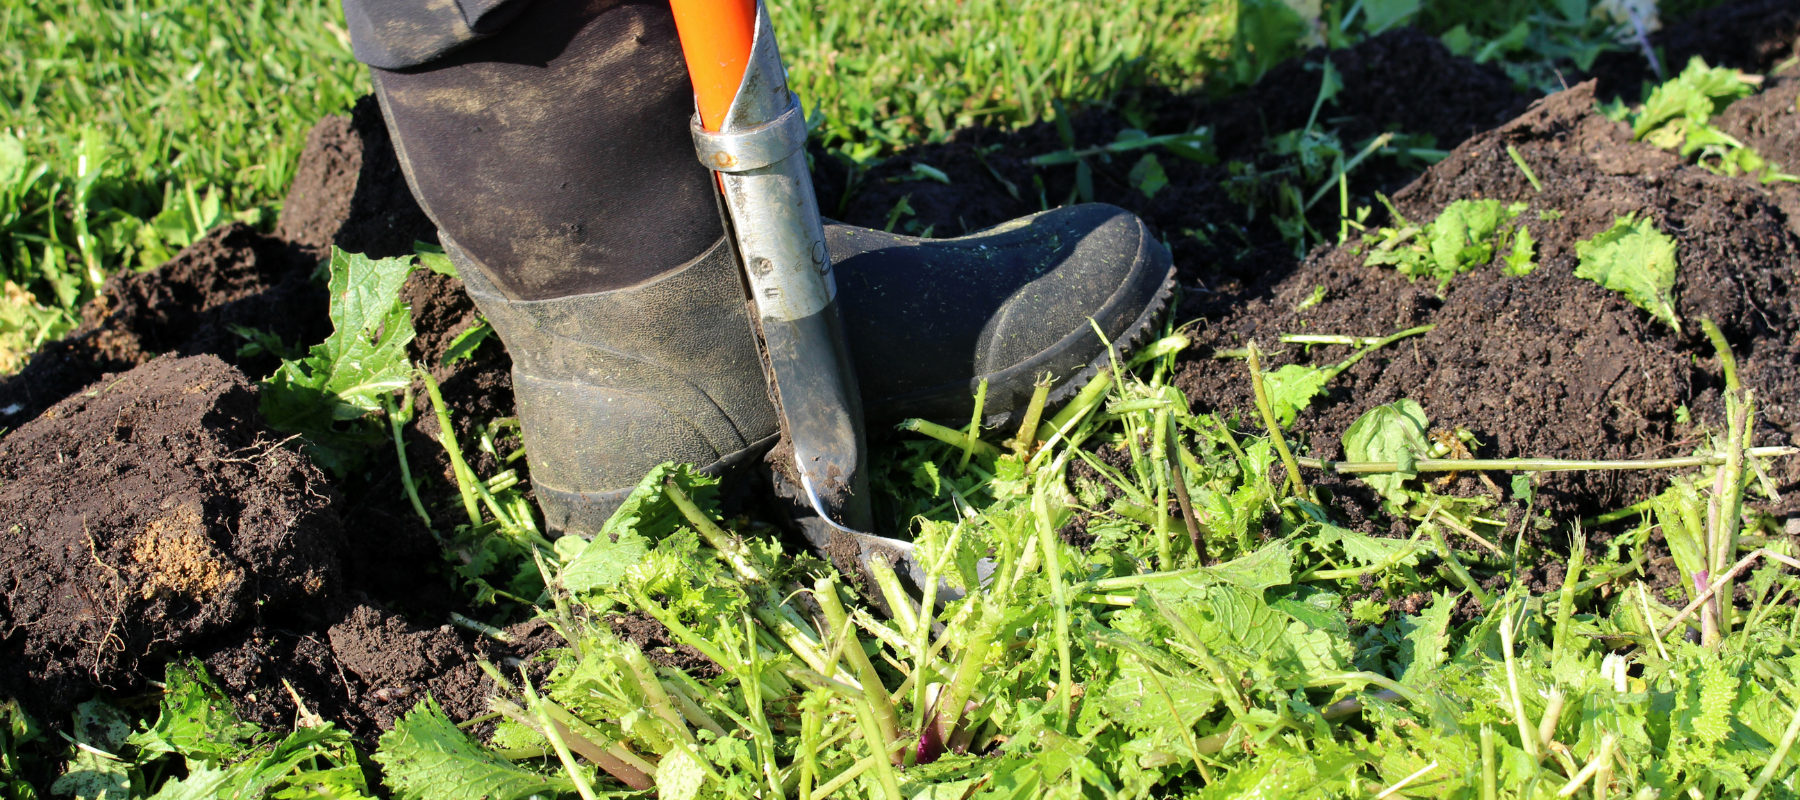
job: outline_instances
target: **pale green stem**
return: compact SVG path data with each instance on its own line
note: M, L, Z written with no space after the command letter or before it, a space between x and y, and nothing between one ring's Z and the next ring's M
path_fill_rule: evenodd
M428 530L432 530L432 521L423 504L412 476L403 437L403 425L412 415L414 399L409 385L405 395L405 402L403 408L397 410L390 395L383 395L382 400L394 442L404 490L413 508Z
M988 382L987 378L982 378L979 383L969 426L965 432L965 442L962 455L959 463L959 469L966 469L974 451L974 443L980 441L981 425L988 388Z
M583 800L598 800L596 795L585 774L570 751L556 724L544 709L527 675L522 672L525 693L539 722L543 727L543 731Z
M1538 472L1644 470L1686 468L1724 464L1727 458L1724 454L1703 455L1661 459L1629 460L1492 459L1418 459L1411 465L1415 472L1481 471L1496 470ZM1380 474L1400 471L1398 462L1343 462L1301 457L1296 459L1301 466L1341 474ZM1800 454L1800 448L1784 446L1747 448L1744 455L1755 458L1768 458Z
M473 486L476 479L462 454L448 411L435 378L427 371L419 369L418 374L423 380L440 426L440 442L451 462L465 510L472 526L479 526L482 522L478 501Z
M1059 542L1049 514L1043 475L1033 496L1032 505L1038 531L1040 545L1045 557L1045 569L1050 581L1052 598L1055 608L1055 631L1059 665L1059 681L1057 693L1062 710L1065 730L1074 723L1072 707L1074 675L1071 664L1071 650L1069 626L1069 599L1058 548Z
M1510 693L1510 701L1521 741L1521 747L1534 762L1541 760L1537 736L1526 715L1520 690L1514 649L1515 616L1511 609L1499 609L1505 616L1501 619L1500 630Z
M1795 711L1785 732L1774 753L1766 763L1749 789L1740 800L1755 800L1774 777L1796 740L1800 735L1800 703L1796 703Z
M897 425L898 429L922 434L958 448L970 451L985 457L997 457L1001 452L999 448L980 439L971 437L966 433L935 423L920 419L908 419Z
M1033 452L1037 442L1037 432L1044 407L1047 401L1050 388L1049 376L1044 376L1035 383L1033 393L1028 403L1025 415L1011 446L1015 454L1022 459L1028 459Z
M835 580L828 576L819 578L814 585L814 596L833 635L847 637L843 655L850 663L861 686L863 696L874 711L883 744L895 741L898 737L899 719L890 697L880 681L879 673L868 659L846 611L837 595Z
M1294 456L1289 449L1282 434L1280 425L1272 410L1261 369L1259 349L1253 340L1248 346L1248 359L1256 406L1287 471L1290 483L1289 489L1296 497L1305 493L1305 484Z
M689 522L726 561L743 580L762 584L765 579L761 571L754 563L748 547L722 529L697 507L672 477L664 482L666 493L676 507Z

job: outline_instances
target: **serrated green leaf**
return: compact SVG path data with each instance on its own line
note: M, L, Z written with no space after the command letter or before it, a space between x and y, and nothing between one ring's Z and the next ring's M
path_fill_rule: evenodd
M1357 419L1344 433L1342 439L1346 461L1398 461L1403 465L1430 449L1427 439L1428 419L1417 402L1404 398L1393 403L1374 407ZM1412 494L1404 487L1406 481L1416 476L1417 472L1396 472L1388 474L1371 474L1360 477L1391 503L1401 507L1407 503Z
M380 408L381 396L405 388L412 380L412 367L405 347L414 337L409 308L399 302L398 293L413 268L412 259L404 257L375 260L334 249L329 264L330 317L335 330L304 359L283 362L280 368L263 383L260 402L263 415L277 430L304 435L313 459L340 476L354 468L368 448L382 441L385 434L365 418Z
M533 795L573 791L573 784L566 777L542 775L513 764L473 742L446 717L434 697L429 696L397 722L392 730L382 736L373 759L384 766L385 783L400 800L515 800Z
M207 676L203 665L195 659L184 662L171 662L165 669L165 687L158 719L152 727L132 735L127 741L148 753L176 753L193 762L216 764L237 759L261 731L258 727L241 720L230 703Z
M1168 731L1178 733L1183 727L1191 727L1215 707L1219 695L1210 684L1193 674L1177 677L1161 673L1134 656L1121 657L1120 670L1099 698L1108 718L1130 730L1138 732Z
M1535 261L1535 242L1526 225L1519 225L1514 235L1513 248L1506 257L1502 268L1503 274L1513 277L1522 277L1528 275L1538 267Z
M563 569L560 579L568 590L579 595L618 586L632 568L644 562L654 543L667 537L685 524L685 520L666 493L664 483L674 479L704 512L712 510L719 480L693 471L689 466L669 462L657 466L647 473L600 530Z
M191 768L187 777L168 780L150 800L213 800L225 794L238 770L197 765Z
M1448 593L1441 593L1433 597L1431 605L1418 615L1407 617L1406 624L1410 627L1402 651L1402 658L1406 658L1406 668L1400 680L1407 685L1419 685L1430 677L1448 658L1450 616L1456 604L1456 597Z
M698 797L707 777L702 765L682 748L676 748L658 764L656 780L660 800L693 800Z
M1267 588L1289 584L1292 580L1293 554L1291 549L1284 541L1275 541L1245 556L1202 570L1206 578L1235 585L1253 592L1260 592Z
M1694 56L1679 76L1653 89L1642 111L1633 124L1634 137L1642 139L1648 134L1671 121L1680 119L1696 123L1704 123L1734 100L1748 95L1753 90L1749 84L1739 79L1739 71L1726 68L1709 68L1702 57Z
M1370 266L1388 265L1412 279L1435 278L1443 287L1457 275L1492 261L1498 249L1513 232L1512 222L1526 207L1522 204L1503 205L1498 199L1452 201L1431 223L1418 227L1382 228L1364 240L1372 246L1363 263Z
M1263 376L1271 409L1283 427L1291 427L1295 422L1298 412L1308 407L1313 399L1334 374L1331 370L1294 364L1289 364Z
M130 764L119 759L107 757L85 749L79 749L64 771L51 786L51 793L59 795L71 796L81 800L128 800L130 796Z
M1616 219L1612 228L1576 245L1578 264L1575 274L1624 295L1628 300L1678 332L1681 328L1676 316L1672 294L1677 271L1676 242L1658 229L1652 220L1628 215Z
M1320 532L1315 540L1320 545L1338 544L1349 559L1359 565L1417 563L1417 548L1407 540L1374 537L1360 532L1328 524L1320 524Z

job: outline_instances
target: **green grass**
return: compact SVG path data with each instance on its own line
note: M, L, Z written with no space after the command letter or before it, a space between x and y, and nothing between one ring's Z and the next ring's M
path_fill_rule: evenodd
M279 208L310 125L325 114L342 111L369 88L366 73L350 56L336 0L212 4L178 0L108 2L7 0L0 7L0 277L7 282L7 302L0 309L0 374L15 369L24 355L71 326L75 310L112 270L156 266L213 224L234 218L270 223Z
M909 143L940 140L955 128L971 125L1030 123L1053 115L1052 101L1108 101L1125 88L1150 82L1190 90L1215 73L1230 54L1238 4L1228 0L1144 0L1110 3L1082 3L1048 0L775 0L770 7L794 86L827 143L839 143L858 161Z

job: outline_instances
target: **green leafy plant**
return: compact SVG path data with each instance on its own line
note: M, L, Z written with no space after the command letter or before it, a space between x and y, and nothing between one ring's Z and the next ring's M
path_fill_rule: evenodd
M1502 261L1505 274L1516 276L1528 275L1536 266L1532 261L1535 245L1526 225L1514 222L1527 207L1525 203L1503 204L1495 199L1454 201L1431 222L1423 225L1412 224L1389 205L1397 227L1383 228L1363 238L1370 249L1364 260L1366 266L1390 265L1411 279L1434 278L1439 282L1440 292L1457 275L1492 262L1498 253L1508 250Z
M1654 88L1641 108L1633 111L1618 107L1612 116L1630 123L1635 138L1663 148L1676 151L1715 173L1727 175L1752 175L1765 183L1800 180L1784 172L1750 147L1711 124L1711 120L1733 102L1753 93L1755 85L1737 70L1709 66L1697 55L1678 76Z
M399 290L414 267L412 258L370 259L333 248L329 264L330 315L334 332L321 344L313 346L305 359L284 362L264 383L260 401L263 415L275 429L303 435L313 459L340 476L352 469L385 436L373 416L382 409L382 398L409 386L414 372L405 347L415 337L409 309L399 301Z
M1660 231L1651 219L1628 215L1616 219L1611 228L1576 244L1578 264L1575 274L1624 295L1628 300L1677 332L1681 330L1674 306L1673 291L1677 270L1676 242Z
M174 661L167 666L156 721L146 725L118 707L97 698L79 706L73 718L73 757L51 787L52 793L87 800L216 800L263 797L293 800L310 797L368 800L374 796L349 735L310 713L296 693L299 720L295 730L285 736L273 734L241 719L198 661Z

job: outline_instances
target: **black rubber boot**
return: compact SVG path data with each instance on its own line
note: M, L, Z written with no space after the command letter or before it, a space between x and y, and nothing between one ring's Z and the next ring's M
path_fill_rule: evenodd
M776 440L780 423L770 398L738 266L720 220L710 174L698 163L687 127L692 95L666 4L534 0L503 31L423 64L374 70L375 85L413 192L434 222L470 293L513 356L515 394L535 491L551 530L592 535L648 469L673 459L719 473L749 462ZM1173 282L1169 256L1134 216L1112 206L1088 205L1050 211L957 239L926 241L834 224L826 231L868 423L882 426L912 415L966 423L978 381L989 380L988 422L1005 423L1026 401L1039 374L1051 374L1058 399L1076 390L1107 355L1091 317L1122 352L1140 339L1164 306Z

